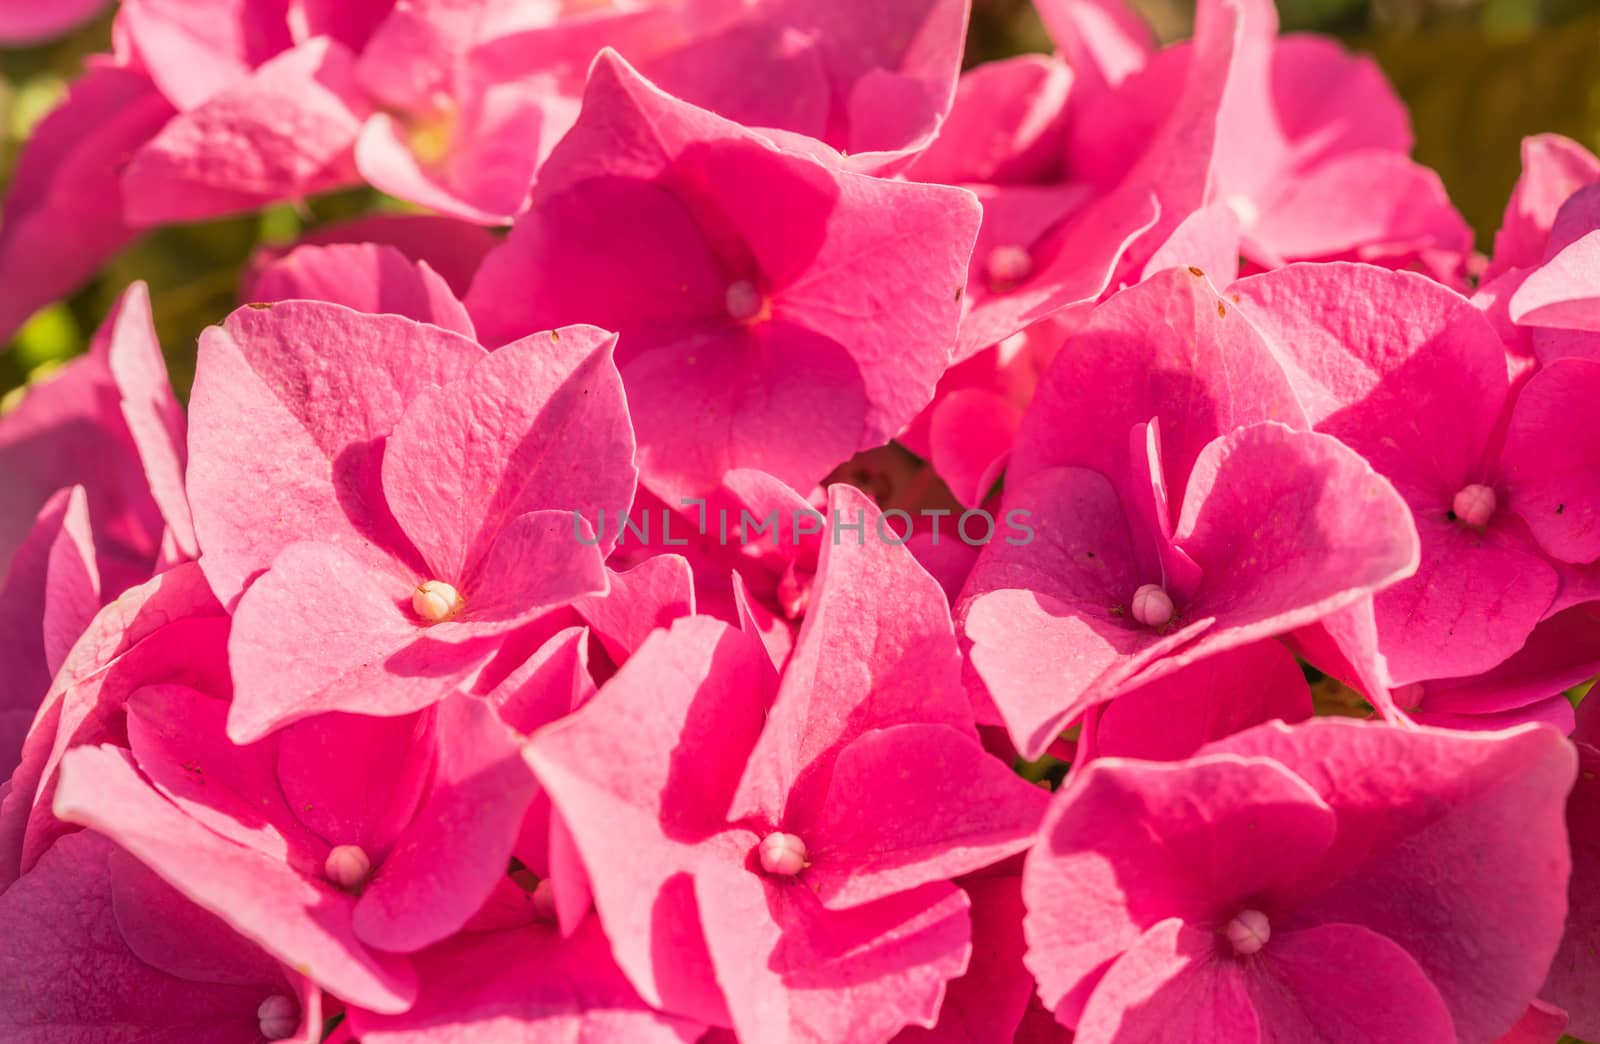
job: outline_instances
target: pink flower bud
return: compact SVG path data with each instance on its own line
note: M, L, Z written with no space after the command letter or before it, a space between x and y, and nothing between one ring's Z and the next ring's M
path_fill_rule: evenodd
M1236 953L1242 956L1248 956L1259 952L1267 943L1271 936L1270 924L1266 914L1254 909L1244 909L1234 916L1226 926L1224 933Z
M292 998L281 994L275 994L265 999L258 1008L259 1033L269 1041L285 1040L295 1035L299 1028L300 1019L298 1003Z
M760 290L750 280L738 280L727 287L725 295L725 306L728 315L737 322L744 323L757 319L767 309L767 304Z
M365 882L371 871L371 860L362 848L356 845L341 845L332 849L325 860L324 873L329 882L342 890L355 891Z
M1452 511L1456 519L1470 526L1479 527L1487 525L1496 510L1497 498L1493 488L1482 484L1470 484L1455 494L1452 503Z
M772 832L760 841L759 852L762 868L769 874L777 876L794 876L807 866L807 851L805 843L797 836L782 832Z
M1131 614L1136 621L1148 627L1157 628L1164 626L1172 619L1175 609L1172 599L1161 586L1154 584L1146 584L1139 587L1134 594L1131 606Z
M412 595L412 606L417 615L430 624L443 622L452 618L460 609L463 603L463 599L455 587L448 583L436 580L429 580L418 586Z
M1003 245L991 251L986 261L985 272L990 289L997 291L1004 291L1013 288L1028 278L1032 274L1033 260L1027 248L1017 245Z

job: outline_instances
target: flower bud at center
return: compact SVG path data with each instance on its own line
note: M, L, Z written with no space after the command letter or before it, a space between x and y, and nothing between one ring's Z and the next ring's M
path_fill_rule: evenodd
M355 845L340 845L331 850L325 860L324 873L329 882L344 891L356 891L367 880L372 868L371 860L362 847Z
M444 622L452 618L460 609L464 601L456 588L448 583L436 580L429 580L419 585L412 594L412 606L417 615L430 624Z
M1139 587L1134 594L1131 606L1131 615L1139 623L1152 628L1162 627L1171 620L1175 612L1175 607L1171 598L1160 585L1146 584Z
M767 302L759 289L750 281L741 279L730 284L725 291L725 308L730 318L741 323L750 322L760 317L767 307Z
M257 1009L259 1032L264 1038L270 1041L285 1040L295 1035L299 1027L300 1020L298 1003L290 997L280 994L275 994L265 999Z
M1224 933L1236 953L1242 956L1247 956L1257 953L1267 944L1271 936L1270 922L1265 914L1255 909L1241 910L1225 927Z
M1452 512L1457 520L1474 527L1481 527L1488 524L1497 507L1497 498L1493 488L1482 484L1470 484L1455 494L1452 503Z
M780 832L771 832L763 838L759 846L759 855L762 868L769 874L777 876L794 876L807 866L807 851L805 843L796 835Z

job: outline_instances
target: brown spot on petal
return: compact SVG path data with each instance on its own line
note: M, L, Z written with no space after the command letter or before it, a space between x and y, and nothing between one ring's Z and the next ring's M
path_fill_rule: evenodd
M247 302L246 307L256 310L269 310L274 307L274 303L264 302Z
M1217 306L1217 310L1219 317L1225 317L1227 313L1224 303L1219 300Z
M1201 268L1194 266L1189 266L1187 270L1188 270L1190 274L1196 277L1201 277L1205 274Z

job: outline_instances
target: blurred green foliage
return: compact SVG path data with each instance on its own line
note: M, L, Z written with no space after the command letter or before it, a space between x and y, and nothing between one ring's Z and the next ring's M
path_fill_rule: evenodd
M1413 111L1419 160L1437 169L1486 250L1520 166L1519 141L1528 134L1555 130L1600 151L1600 0L1278 0L1284 30L1333 32L1353 48L1373 52ZM206 325L219 321L234 305L239 273L259 243L287 243L311 228L383 205L374 193L355 190L256 215L161 230L141 240L113 261L92 285L33 320L0 357L0 396L81 350L122 289L136 277L151 285L157 324L181 392L191 380L195 339ZM88 55L109 49L109 16L70 38L28 51L0 51L0 191L30 130L60 96ZM1028 0L975 0L969 64L1051 46ZM1166 41L1187 35L1192 21L1193 0L1132 0Z

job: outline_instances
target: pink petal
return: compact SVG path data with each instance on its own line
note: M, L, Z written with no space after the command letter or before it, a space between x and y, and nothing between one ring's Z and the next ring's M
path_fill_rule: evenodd
M87 281L102 264L134 238L135 233L124 218L120 175L128 153L145 144L175 113L145 73L92 61L61 103L35 129L7 187L0 243L0 278L8 288L0 309L0 339L6 342L35 311L68 294ZM63 226L79 230L72 237L58 234Z
M5 926L0 947L0 1030L12 1039L45 1042L100 1039L133 1034L211 1044L246 1044L260 1039L257 1008L270 995L296 993L273 961L256 961L261 974L230 982L178 975L145 962L136 948L141 940L119 922L113 868L121 852L101 835L84 832L60 840L32 871L0 899L0 925ZM138 900L163 905L171 917L198 935L214 934L220 944L228 936L232 951L242 956L254 948L207 912L182 899L145 891ZM295 1039L315 1041L321 1028L308 1026Z
M806 832L809 862L807 884L830 909L844 909L995 864L1031 845L1049 794L1015 775L1006 763L988 754L974 739L944 725L903 725L867 732L843 749L834 763L820 817Z
M219 329L208 329L202 337L190 415L192 455L187 479L207 576L223 601L234 604L245 585L290 544L311 534L385 566L393 559L372 543L389 546L405 541L380 495L381 440L390 433L408 404L425 389L464 377L484 351L456 334L396 316L364 316L330 303L290 302L263 309L240 309ZM258 447L272 444L275 452L263 458Z
M1182 491L1201 449L1218 436L1250 423L1272 419L1299 426L1302 416L1293 390L1260 334L1200 275L1181 269L1162 272L1108 300L1075 335L1073 349L1059 353L1045 373L1019 434L1007 481L1022 481L1041 468L1066 465L1091 468L1114 480L1121 489L1129 459L1124 434L1134 426L1158 418L1166 485Z
M184 0L130 0L119 10L118 29L144 66L152 70L162 90L180 110L189 111L248 78L252 70L292 45L282 4L259 3L254 0L222 0L203 10Z
M1595 290L1596 279L1600 279L1600 229L1577 239L1532 273L1512 298L1510 308L1512 319L1522 324L1582 331L1600 332L1600 293Z
M237 606L227 652L236 678L236 697L229 712L228 733L235 743L250 743L296 720L331 711L389 716L408 714L443 699L494 652L494 637L469 623L449 622L423 627L409 605L413 584L380 578L350 555L329 544L299 543L288 546L274 561L271 569L247 590ZM317 593L309 606L308 592Z
M1517 400L1502 452L1502 466L1510 493L1509 507L1522 517L1547 552L1564 561L1583 563L1600 557L1600 444L1591 425L1584 423L1585 413L1600 393L1600 361L1558 360L1530 379Z
M1101 710L1094 739L1097 755L1172 761L1189 757L1201 746L1272 719L1293 723L1312 717L1311 693L1298 663L1281 643L1264 640L1212 656L1118 696Z
M244 79L168 123L128 164L122 179L128 221L140 226L199 219L254 209L266 203L303 198L354 180L345 172L366 103L356 91L352 56L339 44L316 38L271 59Z
M695 890L712 959L739 1038L754 1040L882 1040L906 1025L933 1025L945 983L963 969L971 943L966 896L950 884L931 884L844 912L827 911L804 885L794 882L776 884L740 865L719 864L695 875Z
M1052 39L1061 50L1074 70L1080 70L1095 87L1115 87L1130 74L1143 66L1156 48L1153 34L1132 9L1118 0L1039 0L1039 12Z
M447 285L425 262L412 262L396 248L375 243L300 246L256 272L241 292L242 300L267 303L295 299L325 301L344 305L362 313L401 315L473 338L475 333L464 308Z
M811 158L776 149L767 138L669 97L608 51L596 64L579 122L545 166L529 212L478 276L468 306L492 343L577 318L617 330L646 481L667 499L712 490L728 468L759 466L798 488L808 488L853 450L882 443L924 406L947 363L979 209L961 190L886 181L840 171ZM728 289L746 282L766 307L742 323L729 312ZM807 441L784 437L801 424L814 433ZM642 244L635 233L642 226L656 231Z
M651 636L586 707L532 737L525 754L570 830L589 872L596 905L620 966L647 1002L711 1022L724 1023L727 1011L703 957L699 919L686 871L699 860L693 847L721 831L742 769L760 731L773 683L769 658L756 639L709 618L695 616ZM630 770L621 774L608 767L626 761Z
M353 925L358 936L368 944L392 952L413 952L452 935L481 907L506 869L524 814L538 787L521 753L520 739L502 723L488 701L458 694L440 705L436 727L439 753L429 796L364 890L355 908Z
M1034 981L1022 962L1025 945L1021 927L1024 913L1017 876L975 878L963 884L972 908L972 956L965 973L949 982L934 1028L909 1027L895 1039L902 1044L1010 1044L1021 1039L1017 1030L1033 997Z
M1547 239L1561 205L1580 188L1600 180L1600 160L1576 141L1554 134L1540 134L1524 138L1521 146L1522 172L1507 204L1501 227L1495 238L1493 260L1483 276L1485 283L1513 268L1535 266L1543 260Z
M830 487L828 510L834 526L833 539L823 546L809 606L771 714L742 785L738 808L758 807L771 816L785 811L802 823L813 819L825 803L824 790L834 755L869 730L907 723L946 725L975 738L970 707L960 682L960 661L944 593L905 547L880 539L874 530L880 515L862 492L843 484ZM840 521L863 524L859 534L842 532Z
M378 860L385 856L402 830L414 819L434 769L436 740L432 714L425 713L384 719L336 713L309 717L283 728L273 739L276 757L272 772L293 817L331 846L357 844Z
M486 356L458 383L422 391L408 404L383 454L383 490L396 521L421 552L432 576L461 585L471 607L471 592L461 584L484 567L491 551L519 516L559 507L597 524L604 511L618 518L632 501L636 474L632 466L634 443L621 381L611 357L616 337L593 327L570 327L532 336ZM544 550L571 556L585 550L569 543L574 534L570 515Z
M1377 932L1353 924L1327 924L1274 935L1260 955L1263 959L1244 973L1244 981L1266 1039L1315 1039L1352 1044L1395 1036L1422 1044L1451 1044L1459 1040L1448 1007L1422 967L1399 945Z
M1259 1040L1260 1024L1237 966L1215 959L1216 935L1185 924L1175 918L1159 922L1144 933L1130 949L1114 962L1094 990L1077 1022L1073 1040L1096 1044L1113 1041L1172 1039L1201 1040Z
M1057 57L1031 54L980 64L963 74L957 87L953 106L936 139L917 158L907 173L914 180L950 184L973 183L1027 183L1042 179L1059 164L1062 147L1063 110L1075 78L1074 68Z
M137 281L123 294L91 346L91 351L104 358L121 398L121 412L141 462L149 490L179 551L187 560L196 557L198 550L184 484L184 474L187 462L186 423L183 410L173 390L154 325L147 285Z
M372 954L353 935L348 923L354 900L322 884L309 881L277 861L218 837L165 801L138 778L128 757L110 747L81 747L68 754L55 803L57 814L105 833L199 905L221 916L240 932L326 988L358 1004L381 1010L404 1010L416 996L416 980L411 968L402 959Z
M693 1044L702 1030L698 1024L653 1012L638 997L615 966L598 923L591 918L577 935L565 941L547 927L537 926L481 933L464 933L419 954L415 959L421 988L416 1004L404 1014L380 1015L360 1009L350 1011L349 1022L362 1041L372 1044L462 1044L489 1039L507 1044L538 1044L553 1040L637 1041L641 1044Z
M1518 1019L1544 977L1561 935L1568 870L1563 803L1576 771L1573 749L1555 729L1533 725L1498 733L1461 733L1430 729L1405 729L1327 718L1297 727L1267 724L1202 750L1273 758L1312 785L1338 816L1338 835L1319 872L1320 883L1296 912L1305 923L1341 922L1370 928L1402 947L1441 992L1462 1039L1491 1040Z
M0 6L0 39L9 47L38 44L71 31L81 24L90 20L106 5L105 0L64 0L60 3L44 6L13 0L8 0Z
M1023 876L1029 967L1040 982L1040 996L1066 1024L1078 1023L1105 964L1134 947L1140 936L1170 917L1215 928L1226 923L1242 902L1271 904L1293 894L1294 887L1318 867L1335 838L1335 815L1310 786L1275 762L1254 758L1199 758L1171 765L1110 758L1095 761L1056 797L1041 829L1041 842L1028 854Z

